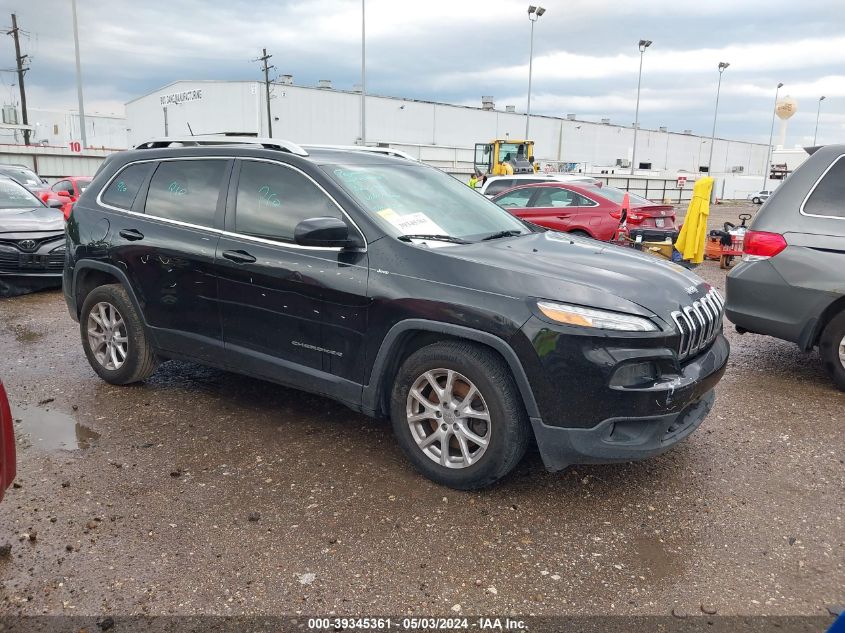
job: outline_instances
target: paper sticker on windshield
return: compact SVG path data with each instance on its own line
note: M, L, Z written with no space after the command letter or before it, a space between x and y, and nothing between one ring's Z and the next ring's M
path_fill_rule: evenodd
M418 212L405 215L400 215L390 208L385 208L377 213L382 217L400 230L404 234L414 234L441 235L445 233L444 229L438 225L422 212Z

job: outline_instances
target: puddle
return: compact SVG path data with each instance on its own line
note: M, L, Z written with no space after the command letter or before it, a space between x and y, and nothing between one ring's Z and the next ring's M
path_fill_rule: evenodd
M53 410L32 406L21 405L13 408L13 419L22 421L14 424L16 436L24 434L29 438L31 445L43 450L49 451L86 449L95 444L100 435L88 427L76 421L72 416Z
M678 555L670 551L665 544L661 542L655 537L638 534L632 544L634 557L633 566L641 573L652 581L660 581L668 578L682 571L682 563Z

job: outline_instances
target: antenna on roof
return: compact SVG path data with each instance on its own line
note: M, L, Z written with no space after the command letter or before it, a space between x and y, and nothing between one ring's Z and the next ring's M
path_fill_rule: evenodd
M190 133L190 134L192 137L195 136L193 132L189 122L186 121L186 124Z

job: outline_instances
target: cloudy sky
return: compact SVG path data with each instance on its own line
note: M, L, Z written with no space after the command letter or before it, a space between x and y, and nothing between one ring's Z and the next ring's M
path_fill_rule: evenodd
M840 0L708 0L702 3L683 0L545 0L546 13L536 25L532 112L558 115L575 112L580 119L611 118L612 122L631 125L634 119L640 38L654 40L644 57L640 122L643 127L659 127L710 134L719 61L731 62L722 80L718 134L724 137L767 142L776 83L784 82L781 92L798 100L798 112L790 122L788 144L811 142L819 96L824 95L818 142L845 141L845 4ZM123 102L178 79L260 79L259 64L251 61L267 46L278 74L293 74L297 85L315 85L318 79L332 79L336 88L349 88L360 81L361 0L78 0L86 111L123 113ZM526 105L530 26L523 0L367 0L367 92L473 105L480 104L480 95L494 95L498 109L512 103L522 112ZM70 0L0 0L0 26L8 26L11 11L17 12L19 25L29 33L22 46L33 57L26 81L30 106L72 108L76 101ZM0 97L3 103L17 102L16 75L0 71ZM14 67L12 37L0 38L0 70Z

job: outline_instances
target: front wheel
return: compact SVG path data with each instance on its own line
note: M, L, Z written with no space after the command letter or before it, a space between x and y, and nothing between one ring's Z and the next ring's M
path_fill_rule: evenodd
M530 428L520 395L506 364L495 352L479 345L451 341L431 345L416 351L402 364L393 387L391 402L391 416L394 432L402 449L417 470L437 483L461 490L477 489L493 483L511 471L525 454L530 437Z
M831 320L825 328L820 339L819 348L820 355L825 366L834 383L840 390L845 391L845 310Z
M755 204L761 204L761 199L758 197L754 197L752 201Z
M90 365L102 379L112 384L123 385L143 381L152 374L156 367L157 360L139 316L123 287L115 283L95 288L85 299L80 316L80 331L83 348Z

